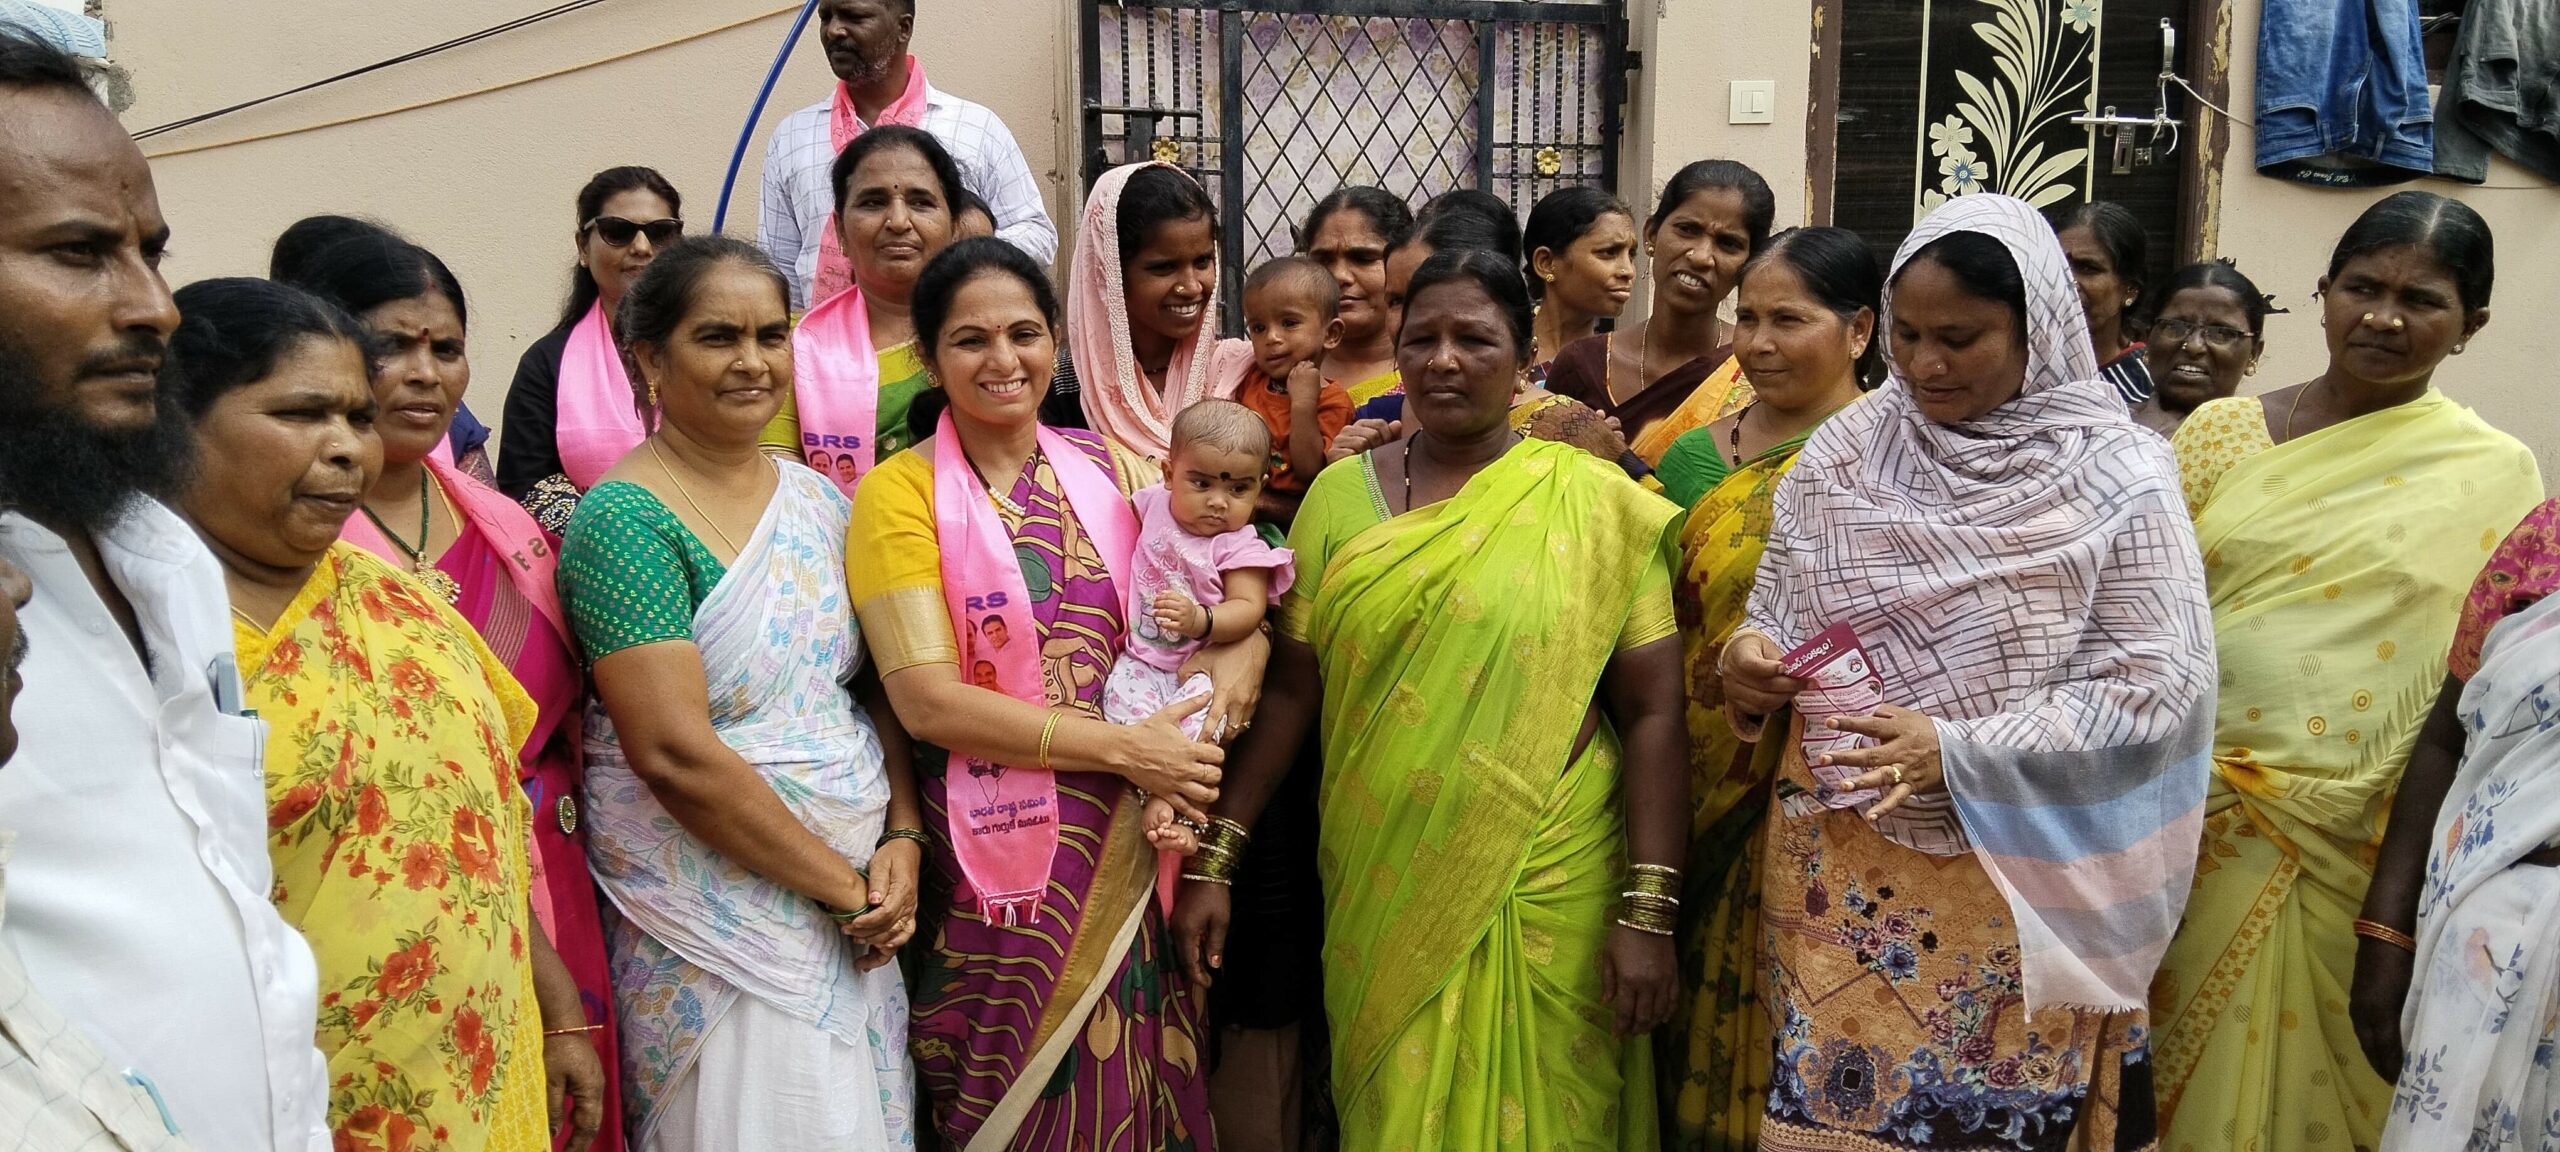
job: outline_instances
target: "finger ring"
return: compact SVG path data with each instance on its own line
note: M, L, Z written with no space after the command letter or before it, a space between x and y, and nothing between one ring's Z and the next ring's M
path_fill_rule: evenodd
M1904 784L1904 769L1899 765L1889 765L1888 769L1892 775L1892 782L1898 786Z

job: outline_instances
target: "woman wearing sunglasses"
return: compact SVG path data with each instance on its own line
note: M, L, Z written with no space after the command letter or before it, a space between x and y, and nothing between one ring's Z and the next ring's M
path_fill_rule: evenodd
M682 236L681 196L668 180L652 168L628 166L608 169L593 176L577 196L577 261L570 295L555 329L524 352L506 401L496 475L499 489L525 506L547 530L562 532L581 494L644 437L634 393L610 327L626 287L666 248Z

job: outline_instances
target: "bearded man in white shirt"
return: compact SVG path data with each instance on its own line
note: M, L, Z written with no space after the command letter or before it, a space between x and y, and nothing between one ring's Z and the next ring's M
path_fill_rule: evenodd
M831 165L850 138L878 123L902 123L930 132L953 158L965 188L983 201L1002 237L1046 266L1055 259L1059 239L1024 154L1006 126L990 109L930 86L921 63L908 53L917 0L821 0L816 11L821 45L839 82L830 97L783 118L771 136L762 172L758 243L790 280L793 310L805 310L844 289L848 275L842 256L828 250L834 233Z
M147 162L71 57L27 39L0 34L0 504L0 552L42 590L20 616L30 650L16 716L20 746L0 785L0 824L16 830L1 937L23 960L29 984L116 1066L156 1087L173 1127L199 1148L323 1152L327 1148L325 1064L315 1046L316 970L308 947L271 905L261 722L242 708L222 571L203 543L158 498L175 490L192 461L185 417L159 390L162 360L179 315L157 266L168 236Z

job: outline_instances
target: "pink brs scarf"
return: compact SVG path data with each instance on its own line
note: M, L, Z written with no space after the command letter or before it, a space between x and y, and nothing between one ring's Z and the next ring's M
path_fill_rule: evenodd
M557 375L555 401L555 442L565 475L581 492L590 489L619 459L639 445L646 435L637 411L637 398L600 303L591 308L570 334Z
M838 224L832 217L821 238L821 247L810 296L811 300L825 300L853 286L850 264L842 250ZM928 85L923 65L911 55L906 58L908 84L900 96L882 109L876 123L920 127L927 108ZM852 101L848 86L840 81L834 92L830 121L830 162L868 127L860 120Z
M1052 706L1036 644L1025 640L1039 636L1022 570L1008 530L961 447L948 411L941 416L936 435L934 499L947 612L963 642L963 680L1035 705ZM986 919L1011 926L1026 912L1034 924L1058 843L1056 782L1052 771L966 759L950 780L949 805L955 855ZM1077 447L1047 427L1038 428L1038 452L1048 460L1063 490L1068 508L1089 536L1117 587L1126 587L1138 528L1134 514L1110 474ZM1001 647L981 647L975 630L962 623L998 615L1015 641Z
M866 305L858 288L849 288L809 310L794 333L794 399L803 456L820 451L855 462L855 480L845 483L829 472L826 477L848 497L876 462L879 379L877 361L869 335Z

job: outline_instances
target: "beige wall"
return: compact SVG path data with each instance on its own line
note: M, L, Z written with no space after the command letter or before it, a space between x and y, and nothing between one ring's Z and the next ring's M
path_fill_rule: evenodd
M617 0L453 51L147 141L161 200L175 233L167 271L173 284L219 275L263 274L272 238L293 220L320 211L380 218L432 249L454 267L470 298L474 410L494 424L521 348L551 327L573 262L573 195L592 172L615 164L644 163L664 171L687 198L685 215L696 230L708 230L736 132L790 19L782 0ZM114 62L128 73L133 100L123 119L135 130L259 96L512 19L537 6L513 0L438 0L432 3L316 4L301 0L104 0ZM1067 200L1062 135L1075 39L1073 4L993 0L922 0L914 48L937 85L989 105L1007 121L1045 185L1053 217ZM822 97L832 81L810 30L803 38L751 145L729 213L728 232L753 236L764 133L783 115ZM629 58L490 93L336 127L308 128L638 51Z
M1674 172L1690 161L1713 158L1732 159L1749 165L1767 180L1775 193L1779 228L1804 222L1807 199L1806 137L1813 28L1810 0L1629 0L1630 46L1643 53L1644 68L1632 78L1620 193L1642 218L1651 212L1655 195ZM1729 125L1729 82L1739 80L1772 80L1776 97L1772 124ZM1647 306L1650 271L1642 274L1631 314Z

